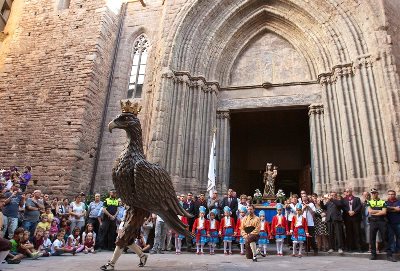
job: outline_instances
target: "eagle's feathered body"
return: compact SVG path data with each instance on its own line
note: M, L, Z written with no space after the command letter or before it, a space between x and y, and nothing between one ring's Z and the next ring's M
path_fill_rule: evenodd
M127 116L120 115L112 122L117 123L124 123L123 129L127 131L128 142L121 154L115 162L112 173L112 177L115 188L122 201L128 205L124 238L125 242L129 242L134 236L144 221L144 218L151 213L156 213L176 232L192 237L194 235L187 230L187 225L184 225L177 215L192 217L183 208L179 203L169 174L160 166L146 161L143 151L142 138L142 132L140 123L136 116L131 114ZM121 128L119 126L114 127Z

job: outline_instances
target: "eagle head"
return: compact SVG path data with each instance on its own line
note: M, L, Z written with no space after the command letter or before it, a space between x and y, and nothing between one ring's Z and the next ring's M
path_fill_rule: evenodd
M112 120L108 125L108 127L111 134L112 130L116 128L118 129L122 129L127 131L140 127L140 122L138 118L132 113L122 113Z

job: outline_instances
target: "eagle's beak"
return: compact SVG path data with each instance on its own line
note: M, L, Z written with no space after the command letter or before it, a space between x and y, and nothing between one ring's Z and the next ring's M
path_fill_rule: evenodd
M117 124L113 121L115 120L112 121L108 124L109 132L112 133L112 129L116 128L117 126Z

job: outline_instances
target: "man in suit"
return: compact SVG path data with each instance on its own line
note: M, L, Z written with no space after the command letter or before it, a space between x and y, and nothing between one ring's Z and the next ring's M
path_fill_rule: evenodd
M221 217L221 201L218 196L218 192L216 191L214 191L212 197L209 198L207 204L209 211L211 211L214 209L216 209L217 213L216 218L219 220Z
M235 220L235 222L237 218L236 213L238 209L238 203L237 198L233 196L233 191L230 187L228 190L228 197L224 198L222 204L222 209L226 206L227 206L231 209L232 215L232 216Z
M328 253L332 253L335 248L335 244L337 244L338 253L343 254L343 220L341 211L343 207L343 202L337 199L337 192L331 192L328 196L328 201L324 204L322 206L323 209L326 210L326 219L329 236L329 249Z
M205 194L203 193L201 193L197 201L195 201L194 206L195 217L197 218L198 217L200 212L199 210L200 206L206 207L205 208L205 216L207 216L209 210L208 209L207 202L205 198Z
M360 234L361 230L362 210L362 204L360 198L354 196L352 192L353 192L351 188L347 188L345 191L345 196L343 200L343 216L346 232L346 246L348 251L355 249L360 252L361 251Z

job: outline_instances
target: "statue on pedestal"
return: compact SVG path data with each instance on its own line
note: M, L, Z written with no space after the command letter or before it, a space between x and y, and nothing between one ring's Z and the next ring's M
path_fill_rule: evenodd
M266 166L266 171L265 171L263 180L265 184L265 186L263 196L265 198L275 198L275 180L278 173L277 168L277 166L272 167L272 163L267 163Z

